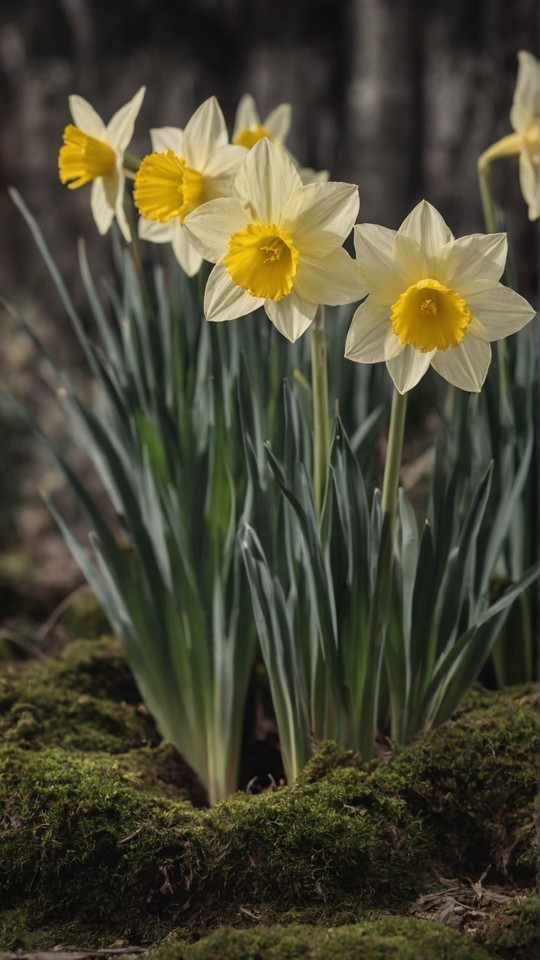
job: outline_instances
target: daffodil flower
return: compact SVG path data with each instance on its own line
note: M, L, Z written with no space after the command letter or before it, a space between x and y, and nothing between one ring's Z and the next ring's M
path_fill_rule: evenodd
M355 226L355 244L361 280L369 293L368 299L355 312L346 342L345 356L352 360L367 363L385 361L398 392L402 394L414 387L430 366L451 383L464 390L479 392L486 376L491 357L490 341L499 340L519 330L534 317L535 311L525 299L498 282L506 262L507 242L505 234L473 235L455 239L440 214L427 201L421 201L396 231L369 224Z
M244 94L238 103L233 131L233 143L250 150L260 139L266 138L285 149L285 143L291 126L292 108L290 104L286 103L280 104L269 113L265 120L261 120L254 98L249 94ZM308 167L301 167L295 157L287 150L288 155L297 168L303 184L328 181L330 172L326 170L317 171Z
M144 97L145 87L141 87L135 96L114 114L107 126L89 103L78 95L69 96L69 105L73 123L66 126L63 135L64 143L59 152L58 164L60 181L71 189L77 189L92 181L91 196L91 209L100 234L107 233L115 216L126 242L132 240L123 205L125 176L124 169L124 153L133 135L134 125Z
M479 158L479 167L481 171L486 169L492 160L511 155L519 155L519 166L520 184L523 196L528 206L529 219L536 220L540 214L540 62L528 51L519 51L518 56L518 76L510 116L510 122L515 132L503 138L488 148Z
M283 146L290 130L292 113L291 105L287 103L280 104L270 112L264 121L262 121L257 110L254 98L249 94L244 94L240 100L237 108L233 132L233 143L241 146L250 149L262 138L267 138L279 145Z
M247 155L236 176L231 197L215 200L197 209L186 219L185 227L203 256L216 264L207 282L204 305L206 319L213 321L232 320L262 307L279 331L294 342L311 324L319 304L341 304L360 299L364 294L359 281L355 262L341 246L356 220L359 203L357 187L343 183L316 183L303 186L298 172L284 151L267 139L261 139Z
M223 114L215 97L211 97L198 108L186 125L185 129L167 127L151 130L152 153L144 158L135 177L134 200L141 214L139 222L139 237L155 243L171 243L177 260L189 276L195 275L201 267L202 258L191 242L184 228L184 219L200 205L229 193L233 177L245 154L244 149L228 144L228 135Z

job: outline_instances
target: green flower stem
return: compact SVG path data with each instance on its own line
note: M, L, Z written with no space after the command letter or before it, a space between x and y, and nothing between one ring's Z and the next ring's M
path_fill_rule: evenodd
M402 453L407 400L407 393L402 395L394 388L391 411L388 441L381 501L383 513L389 515L390 523L391 541L395 520L398 484Z
M328 474L330 443L330 428L328 398L327 346L326 342L324 307L320 306L315 317L312 327L311 336L313 417L314 452L313 473L316 509L320 517L322 511Z
M138 170L141 162L139 158L127 152L124 152L123 159L123 165L125 170L132 173L136 173Z

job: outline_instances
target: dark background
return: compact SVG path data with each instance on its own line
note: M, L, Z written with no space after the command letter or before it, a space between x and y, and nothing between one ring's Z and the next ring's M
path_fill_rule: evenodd
M489 144L510 131L509 114L516 77L518 49L526 49L538 55L538 0L192 0L0 0L0 293L24 312L64 364L77 371L81 355L26 227L5 190L15 184L37 218L76 301L82 303L76 253L76 238L85 236L95 275L108 263L110 243L100 239L89 209L89 187L70 192L58 182L57 157L64 126L70 121L67 97L76 92L88 99L105 121L145 83L147 90L131 149L141 156L150 149L148 129L164 125L183 126L196 107L212 93L218 97L231 129L238 100L245 91L254 94L262 116L284 100L293 105L293 124L287 145L303 164L331 170L332 179L358 182L361 196L360 220L397 227L418 199L425 197L438 207L457 236L484 230L476 177L476 159ZM33 566L56 583L59 596L77 574L67 572L66 549L53 531L37 494L40 487L55 495L60 482L47 455L36 455L34 442L0 403L0 548L18 556L34 550ZM61 435L61 417L38 387L44 375L35 353L4 312L0 317L0 378L24 402L39 409L41 421L53 436ZM538 225L529 223L519 188L516 157L498 163L494 183L515 249L521 293L536 301ZM20 577L8 562L0 571L0 614L2 576Z

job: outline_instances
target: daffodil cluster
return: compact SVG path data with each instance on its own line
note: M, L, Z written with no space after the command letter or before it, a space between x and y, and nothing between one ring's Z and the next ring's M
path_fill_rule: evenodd
M398 392L406 393L431 366L451 383L467 391L480 391L491 359L490 342L518 331L535 313L525 300L499 282L505 265L507 247L505 235L454 237L436 210L423 200L396 231L372 224L354 225L360 208L356 185L327 181L326 174L303 170L284 146L291 123L291 105L282 103L262 120L252 96L245 94L238 106L231 143L221 108L213 96L197 109L184 128L166 127L150 130L152 149L136 166L133 195L139 214L138 237L156 243L170 243L178 262L189 277L197 274L204 259L214 264L206 286L203 310L208 321L232 320L261 308L283 336L294 342L310 326L320 305L337 305L365 301L356 309L345 347L346 358L365 363L385 361ZM67 126L59 158L60 180L73 189L92 181L91 207L101 234L106 232L115 216L127 242L132 238L123 207L126 153L144 94L144 87L106 125L82 97L69 98L74 124ZM540 68L532 55L522 51L511 119L515 133L485 153L488 158L519 149L521 180L531 216L537 216ZM342 246L354 226L356 261Z

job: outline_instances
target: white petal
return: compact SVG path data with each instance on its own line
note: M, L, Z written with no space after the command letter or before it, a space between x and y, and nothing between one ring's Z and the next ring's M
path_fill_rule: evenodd
M358 362L369 363L379 362L385 359L385 341L389 332L392 332L388 311L381 307L369 298L359 306L353 316L346 340L345 349L345 357Z
M246 154L245 148L232 145L217 148L210 158L204 170L205 192L205 200L231 195L235 175Z
M420 352L410 345L406 345L404 349L398 356L387 360L387 368L396 388L400 394L404 394L413 388L427 371L436 351L425 353Z
M528 216L531 221L538 219L540 212L540 166L534 162L527 148L523 148L520 154L519 161L519 176L521 189L523 197L528 206Z
M183 130L175 127L168 126L160 128L154 128L150 130L150 135L153 152L166 152L170 149L178 156L182 156L183 138Z
M430 256L422 246L413 238L397 232L394 242L394 257L397 265L407 279L407 287L425 278L432 276L437 273L439 260L437 255Z
M399 228L398 233L412 238L418 243L428 256L433 256L437 254L441 246L453 239L452 234L439 212L430 204L423 199L411 212Z
M472 392L480 392L488 370L491 358L491 348L489 343L467 334L462 342L456 347L451 347L443 351L436 351L431 363L434 369L443 377L455 386L461 389Z
M195 170L203 170L214 150L228 143L228 134L223 114L215 96L208 99L198 108L185 126L183 142L183 155L187 165Z
M69 107L74 122L77 127L89 135L100 139L104 137L106 130L105 125L92 106L83 98L77 95L71 95L69 98Z
M407 288L410 284L407 275L394 258L394 242L397 232L372 224L355 225L354 232L354 240L361 281L372 297L381 305L391 306Z
M462 237L449 243L442 248L439 258L440 277L436 277L447 285L458 290L464 294L466 289L465 285L471 280L486 279L497 281L503 273L506 261L508 247L506 233L495 233L487 235L478 234Z
M106 234L110 228L115 213L116 195L113 196L113 203L110 202L110 198L107 193L104 178L98 178L93 181L91 189L91 210L99 232L102 235Z
M524 132L534 118L540 116L540 64L532 54L524 50L518 52L518 72L512 107L510 113L510 121L514 130L518 132Z
M492 341L504 338L518 331L534 318L535 310L525 299L509 288L499 283L492 281L477 281L474 285L470 283L466 297L467 306L474 317L482 324L486 331L488 340Z
M125 211L124 205L123 190L122 195L118 197L115 212L117 223L122 234L126 242L131 242L131 231Z
M290 295L284 297L279 301L266 300L264 306L266 314L280 333L293 343L307 330L314 319L318 305L304 300L293 290Z
M221 260L228 250L228 242L230 237L239 230L243 229L254 220L249 204L235 197L216 199L203 204L185 218L184 227L192 242L204 258L215 263Z
M312 256L323 256L341 245L350 232L358 214L359 204L358 188L353 184L331 182L303 185L295 190L284 205L280 216L280 225L291 232L301 254Z
M204 304L204 310L207 320L216 321L231 320L250 313L265 303L264 299L251 296L248 292L234 282L226 269L222 264L217 264L211 272L206 286Z
M338 305L357 301L365 297L367 293L361 282L357 264L343 248L338 248L322 258L314 259L300 257L297 272L293 280L294 289L300 297L316 304Z
M249 202L258 220L262 223L274 223L279 220L283 207L293 191L302 186L299 174L284 150L271 142L268 138L263 138L248 152L239 169L234 182L234 194Z
M192 243L182 223L177 220L173 222L172 237L172 246L175 257L187 276L195 276L201 267L203 258Z
M135 121L140 110L146 89L143 85L130 101L121 108L115 113L107 126L106 136L108 141L115 147L120 150L125 150L133 136L134 127Z
M257 111L254 98L251 94L244 94L241 98L238 105L235 118L233 138L242 130L250 127L260 125L260 119Z
M286 139L290 129L292 114L292 106L288 103L282 103L271 111L261 125L267 129L276 143L282 145Z
M303 184L306 185L313 183L327 182L330 178L330 172L324 169L319 171L312 168L298 166L297 168Z
M150 242L159 243L167 243L172 241L173 222L162 223L158 221L150 220L140 215L138 223L138 234L139 238Z

